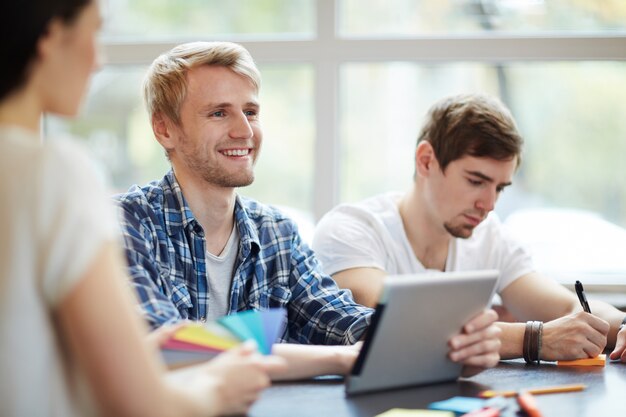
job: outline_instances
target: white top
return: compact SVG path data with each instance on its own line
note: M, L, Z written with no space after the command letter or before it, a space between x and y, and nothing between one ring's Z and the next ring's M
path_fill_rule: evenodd
M114 215L86 157L68 143L40 143L39 138L31 132L16 127L0 126L0 191L2 198L0 209L0 414L4 417L15 416L60 416L91 415L94 411L85 395L84 383L77 394L79 374L68 359L55 330L54 311L76 284L105 241L115 239L117 228Z
M230 302L230 293L235 265L237 259L240 240L238 230L235 223L228 241L222 252L217 256L206 251L206 261L208 292L209 298L206 321L215 320L227 314L229 310Z
M402 195L398 193L388 193L373 197L356 204L342 204L325 215L317 225L312 246L326 273L332 275L345 269L364 267L381 269L390 275L419 273L427 271L414 253L405 232L399 210L398 205ZM500 271L497 287L498 294L517 278L534 271L531 255L521 244L511 237L493 211L484 221L475 228L471 237L466 239L458 238L451 239L445 268L446 271L464 271L486 269L496 269Z

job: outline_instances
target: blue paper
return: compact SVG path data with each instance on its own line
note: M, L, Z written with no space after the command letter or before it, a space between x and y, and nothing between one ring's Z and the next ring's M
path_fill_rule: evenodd
M428 409L454 412L458 414L465 414L484 407L486 401L478 398L457 396L446 400L431 403L428 407Z
M279 334L283 331L286 320L286 310L282 308L275 308L262 312L262 321L265 340L267 344L267 354L271 353L272 345L277 341Z
M240 318L240 313L236 314L222 317L218 321L221 325L225 327L242 340L244 341L252 339L256 340L254 333L249 329L247 323Z
M284 309L280 308L268 309L270 310L259 311L249 310L220 318L218 322L242 340L247 340L252 339L256 341L259 351L263 354L270 354L272 346L276 341L280 332L283 328L286 313Z

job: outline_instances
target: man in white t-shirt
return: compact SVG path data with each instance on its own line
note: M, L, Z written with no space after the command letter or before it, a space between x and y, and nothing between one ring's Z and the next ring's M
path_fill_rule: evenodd
M573 359L591 357L601 353L607 344L613 347L624 314L606 303L590 302L593 315L583 312L576 296L556 282L537 273L534 269L531 257L522 245L509 235L492 211L499 194L511 184L514 173L519 165L523 142L510 113L499 100L483 95L458 95L441 100L432 107L418 139L415 155L415 174L413 187L407 193L389 193L373 197L359 203L340 205L322 218L316 230L313 247L324 268L341 287L351 289L356 301L368 306L374 306L386 275L418 273L430 270L451 271L485 269L498 269L500 273L497 289L505 308L517 319L528 323L499 323L501 330L501 358L523 357L528 361Z

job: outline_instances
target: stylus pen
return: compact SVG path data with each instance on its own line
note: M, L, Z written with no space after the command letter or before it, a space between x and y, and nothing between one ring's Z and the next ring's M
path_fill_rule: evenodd
M582 284L578 279L575 284L575 289L581 305L584 311L591 314L591 311L585 295L584 290Z

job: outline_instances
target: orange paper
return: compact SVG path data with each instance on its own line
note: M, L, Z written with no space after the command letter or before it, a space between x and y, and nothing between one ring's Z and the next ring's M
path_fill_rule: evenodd
M606 354L601 354L594 358L589 358L567 361L557 361L557 366L605 366L606 362Z

